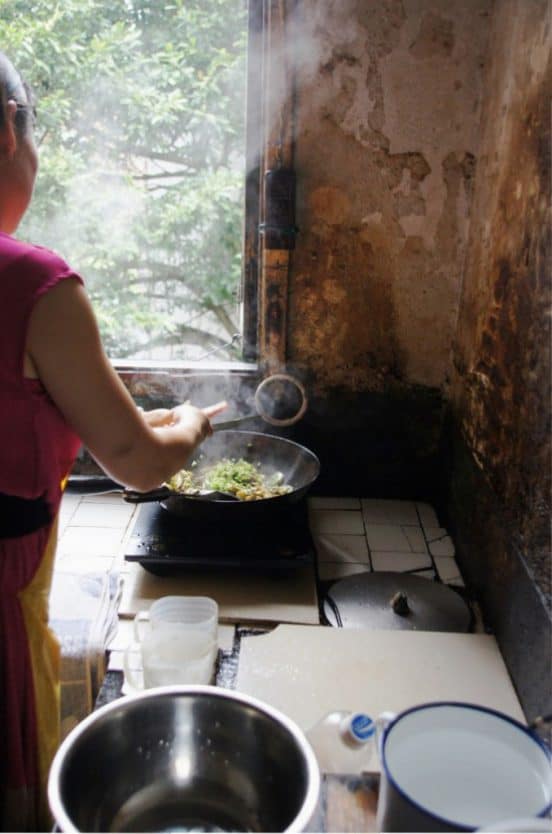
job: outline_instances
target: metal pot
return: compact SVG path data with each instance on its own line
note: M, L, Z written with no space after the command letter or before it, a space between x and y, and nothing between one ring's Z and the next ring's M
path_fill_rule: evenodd
M69 734L56 753L50 772L48 788L50 807L59 828L64 832L87 831L249 831L296 832L305 830L313 818L319 797L320 774L314 753L301 730L283 714L252 697L209 685L154 688L138 695L122 698L92 713Z
M292 487L289 493L265 499L250 501L228 500L182 494L167 489L148 493L125 491L124 498L131 503L143 503L149 501L157 501L171 514L187 518L218 522L225 519L246 519L268 513L288 503L295 503L305 496L320 473L320 463L316 455L307 448L287 439L268 434L242 431L219 431L206 440L189 461L188 467L195 465L205 467L215 463L224 458L242 459L259 466L261 472L268 478L276 472L282 473L284 483Z

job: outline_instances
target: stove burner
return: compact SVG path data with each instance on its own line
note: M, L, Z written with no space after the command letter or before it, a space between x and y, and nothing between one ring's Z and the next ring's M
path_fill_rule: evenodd
M200 521L180 518L169 513L157 504L145 504L140 508L124 557L129 562L138 562L149 572L159 575L168 575L191 570L237 569L259 572L276 572L293 570L314 563L314 548L308 524L308 516L306 500L293 505L285 505L281 511L271 513L265 517L242 521L224 521L218 526Z

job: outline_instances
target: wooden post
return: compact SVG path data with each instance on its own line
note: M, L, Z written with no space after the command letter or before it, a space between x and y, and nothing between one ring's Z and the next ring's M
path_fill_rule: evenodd
M264 143L264 171L275 171L282 168L291 170L293 166L294 114L294 87L289 58L290 46L286 38L286 11L291 8L291 0L266 0L265 13L264 73L263 84L265 138ZM259 361L265 372L272 373L282 369L287 360L287 310L289 273L291 260L290 243L284 248L272 248L267 245L266 235L261 235L261 265L259 287ZM263 189L261 200L261 217L267 219L266 189Z

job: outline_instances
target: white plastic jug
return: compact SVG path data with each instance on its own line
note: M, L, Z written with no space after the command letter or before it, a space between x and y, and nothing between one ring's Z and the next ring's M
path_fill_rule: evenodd
M149 611L137 614L134 621L134 644L127 648L124 665L127 682L135 689L176 684L207 684L211 682L218 648L218 604L208 597L168 596L154 602ZM141 664L132 663L132 655L139 652ZM143 672L142 681L135 665L141 665Z

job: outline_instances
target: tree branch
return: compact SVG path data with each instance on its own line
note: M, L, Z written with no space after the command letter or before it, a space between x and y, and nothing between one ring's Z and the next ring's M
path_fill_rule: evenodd
M227 341L210 333L185 325L180 325L177 330L170 333L161 334L153 337L145 343L140 343L119 352L122 358L126 358L139 351L146 351L156 347L170 346L172 345L177 346L186 341L190 342L199 347L210 350L216 347L223 348L229 348L235 354L237 353L229 347Z

